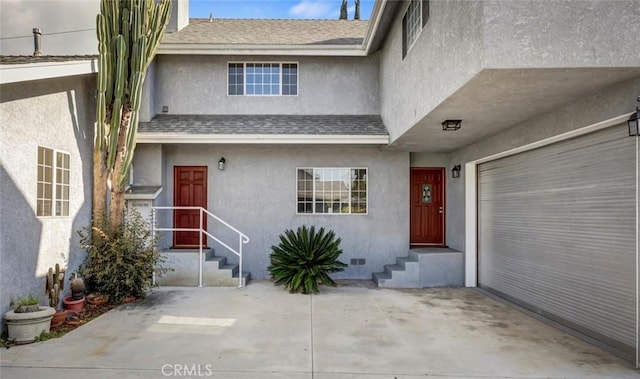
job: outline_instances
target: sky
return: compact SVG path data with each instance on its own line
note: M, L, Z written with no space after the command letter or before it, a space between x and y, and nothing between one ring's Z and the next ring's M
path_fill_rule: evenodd
M97 54L97 45L95 33L95 17L99 10L99 0L0 0L0 55L32 55L34 47L32 29L37 26L42 32L42 50L45 55L90 54ZM342 0L189 0L190 18L208 18L211 12L214 18L279 18L308 19L338 19ZM375 0L361 0L361 19L368 19ZM354 0L348 0L349 19L353 18L354 8Z

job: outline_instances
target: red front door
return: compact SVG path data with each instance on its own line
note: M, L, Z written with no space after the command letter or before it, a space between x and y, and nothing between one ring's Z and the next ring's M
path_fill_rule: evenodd
M410 180L410 244L416 246L422 245L445 246L444 231L444 208L445 204L444 187L444 168L412 168Z
M197 206L207 208L207 166L174 166L174 206ZM174 228L200 228L200 210L174 210ZM173 248L193 248L199 246L199 232L174 232ZM203 235L202 242L203 246L206 246L206 235ZM206 215L202 220L205 231L206 229Z

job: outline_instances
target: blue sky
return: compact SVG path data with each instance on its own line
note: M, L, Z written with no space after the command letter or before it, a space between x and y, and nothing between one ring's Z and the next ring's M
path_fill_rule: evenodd
M342 0L189 0L190 18L208 18L211 12L214 18L291 18L299 19L303 18L318 19L335 19L339 18L339 12ZM361 19L369 19L374 0L361 0ZM354 5L354 0L348 0L349 12L349 19L353 19Z

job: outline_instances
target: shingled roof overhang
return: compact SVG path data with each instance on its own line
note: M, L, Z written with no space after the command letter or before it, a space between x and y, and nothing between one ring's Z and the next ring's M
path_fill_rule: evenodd
M188 144L209 143L232 144L376 144L387 145L390 139L379 115L157 115L152 121L140 123L137 138L137 143L171 143Z
M215 19L191 19L188 25L180 31L166 34L158 50L158 54L238 55L294 55L364 56L365 52L363 44L367 30L368 21L264 19Z
M97 73L97 56L89 55L73 55L69 56L0 56L0 84L21 82L44 79Z

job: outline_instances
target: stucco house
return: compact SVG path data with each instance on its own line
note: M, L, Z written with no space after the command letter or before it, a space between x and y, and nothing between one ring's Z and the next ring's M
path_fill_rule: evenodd
M629 136L626 124L640 93L640 56L638 49L640 9L637 2L391 1L378 0L369 21L188 19L188 2L175 1L172 22L148 75L132 180L132 191L150 189L153 207L202 206L251 238L243 247L243 268L254 278L266 278L270 249L283 230L304 224L330 227L342 238L343 260L350 265L337 278L373 279L380 287L466 286L479 287L570 328L637 362L638 328L638 138ZM200 241L190 233L164 233L162 243L176 261ZM155 218L161 228L198 228L199 217L158 208ZM204 243L215 250L205 261L238 263L238 258L210 238ZM208 217L204 227L237 247L238 236Z
M93 132L95 116L95 76L98 61L92 56L1 56L0 61L0 314L9 311L11 299L33 294L42 297L42 304L46 304L45 289L45 275L48 269L58 263L70 273L76 270L86 255L80 247L76 231L90 224Z
M639 365L639 176L640 138L631 136L626 125L640 94L640 8L636 1L376 1L369 21L188 19L188 0L173 0L172 22L146 78L141 122L129 194L129 206L154 215L166 254L180 270L164 284L227 284L234 276L267 279L270 249L284 230L305 224L329 227L342 239L343 259L350 266L336 278L371 279L381 287L476 286L575 332ZM11 289L29 286L35 294L43 290L32 282L63 255L72 270L83 258L73 234L90 219L90 179L95 61L81 59L55 64L0 65L1 176L0 235L2 306L6 309ZM200 227L200 223L217 239L207 238L204 261L195 249L202 240L192 232L164 230ZM69 172L69 183L38 179L39 169ZM216 216L201 218L198 211L171 208L179 206L203 207ZM234 266L241 261L223 245L242 250L242 270ZM17 277L17 272L29 272L30 282ZM41 196L48 182L56 191Z

